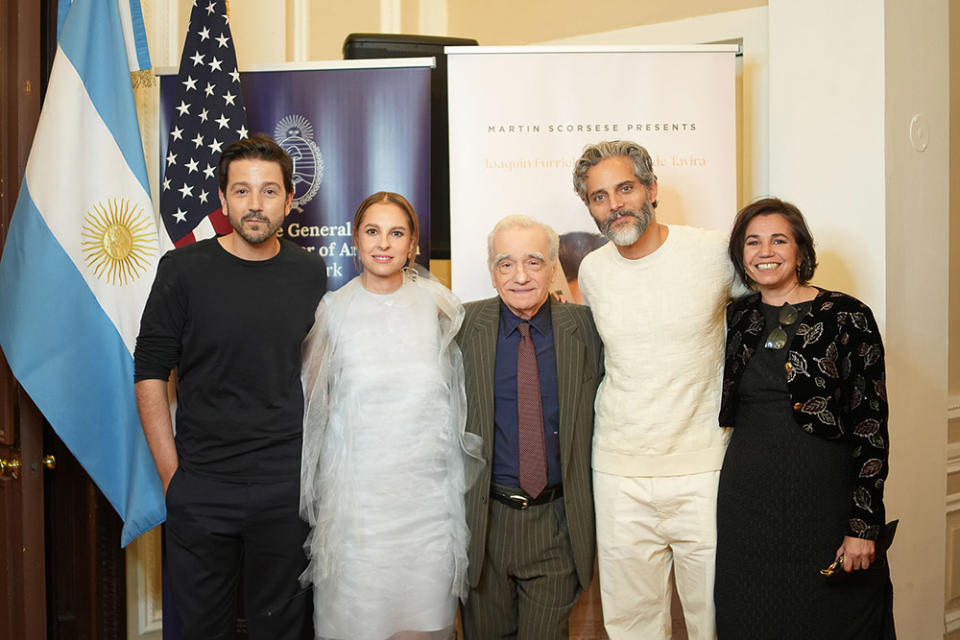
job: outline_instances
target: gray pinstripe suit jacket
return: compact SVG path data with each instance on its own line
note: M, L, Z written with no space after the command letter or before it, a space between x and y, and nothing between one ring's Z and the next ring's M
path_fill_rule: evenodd
M595 394L602 375L602 345L589 309L582 305L556 303L550 299L558 373L561 461L566 516L579 583L586 590L592 577L595 548L595 523L592 491L591 458ZM495 297L467 304L465 318L457 339L464 356L466 394L468 407L466 429L483 437L483 456L486 464L478 479L466 495L466 516L471 535L469 550L469 580L472 587L478 585L486 551L494 432L494 376L499 317L499 299ZM517 531L515 544L525 544L523 532Z

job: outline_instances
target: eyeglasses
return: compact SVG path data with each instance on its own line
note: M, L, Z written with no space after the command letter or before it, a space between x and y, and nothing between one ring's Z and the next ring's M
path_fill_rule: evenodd
M778 318L779 326L773 329L768 336L764 345L765 349L777 350L781 349L786 345L788 338L783 326L789 326L795 323L799 316L798 310L787 302L779 310Z

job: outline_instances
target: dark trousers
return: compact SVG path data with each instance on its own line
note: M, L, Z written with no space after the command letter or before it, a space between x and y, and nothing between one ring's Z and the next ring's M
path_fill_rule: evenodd
M569 635L569 615L580 593L564 509L564 502L562 498L549 503L530 507L521 512L491 499L487 545L481 577L477 586L471 589L462 612L464 635L467 640L485 640L497 638L515 638L521 640L565 640Z
M299 478L272 482L228 482L179 469L172 479L167 492L166 557L175 604L181 621L182 640L216 640L235 637L237 590L242 567L244 577L243 592L248 633L251 640L297 640L313 638L311 591L299 587L298 578L308 563L303 547L309 528L299 517Z

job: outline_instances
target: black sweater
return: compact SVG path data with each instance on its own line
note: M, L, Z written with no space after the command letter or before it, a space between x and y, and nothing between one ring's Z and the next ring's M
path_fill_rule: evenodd
M178 371L176 442L180 466L188 471L241 480L289 478L299 474L303 403L300 380L302 340L313 324L315 308L326 289L326 270L322 259L283 239L278 255L265 261L246 261L229 254L214 237L170 252L162 257L143 315L135 352L135 380L168 379L171 368Z

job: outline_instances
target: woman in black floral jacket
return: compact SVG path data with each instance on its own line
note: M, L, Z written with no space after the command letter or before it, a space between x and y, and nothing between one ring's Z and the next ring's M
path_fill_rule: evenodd
M718 500L718 539L715 595L719 638L883 638L888 609L889 571L874 542L885 522L883 495L889 448L883 346L871 309L851 296L808 285L817 265L813 241L802 214L791 204L770 197L745 207L736 217L728 251L739 275L756 293L731 303L727 313L728 330L720 424L734 428L721 473ZM819 571L838 559L843 580L827 579Z

